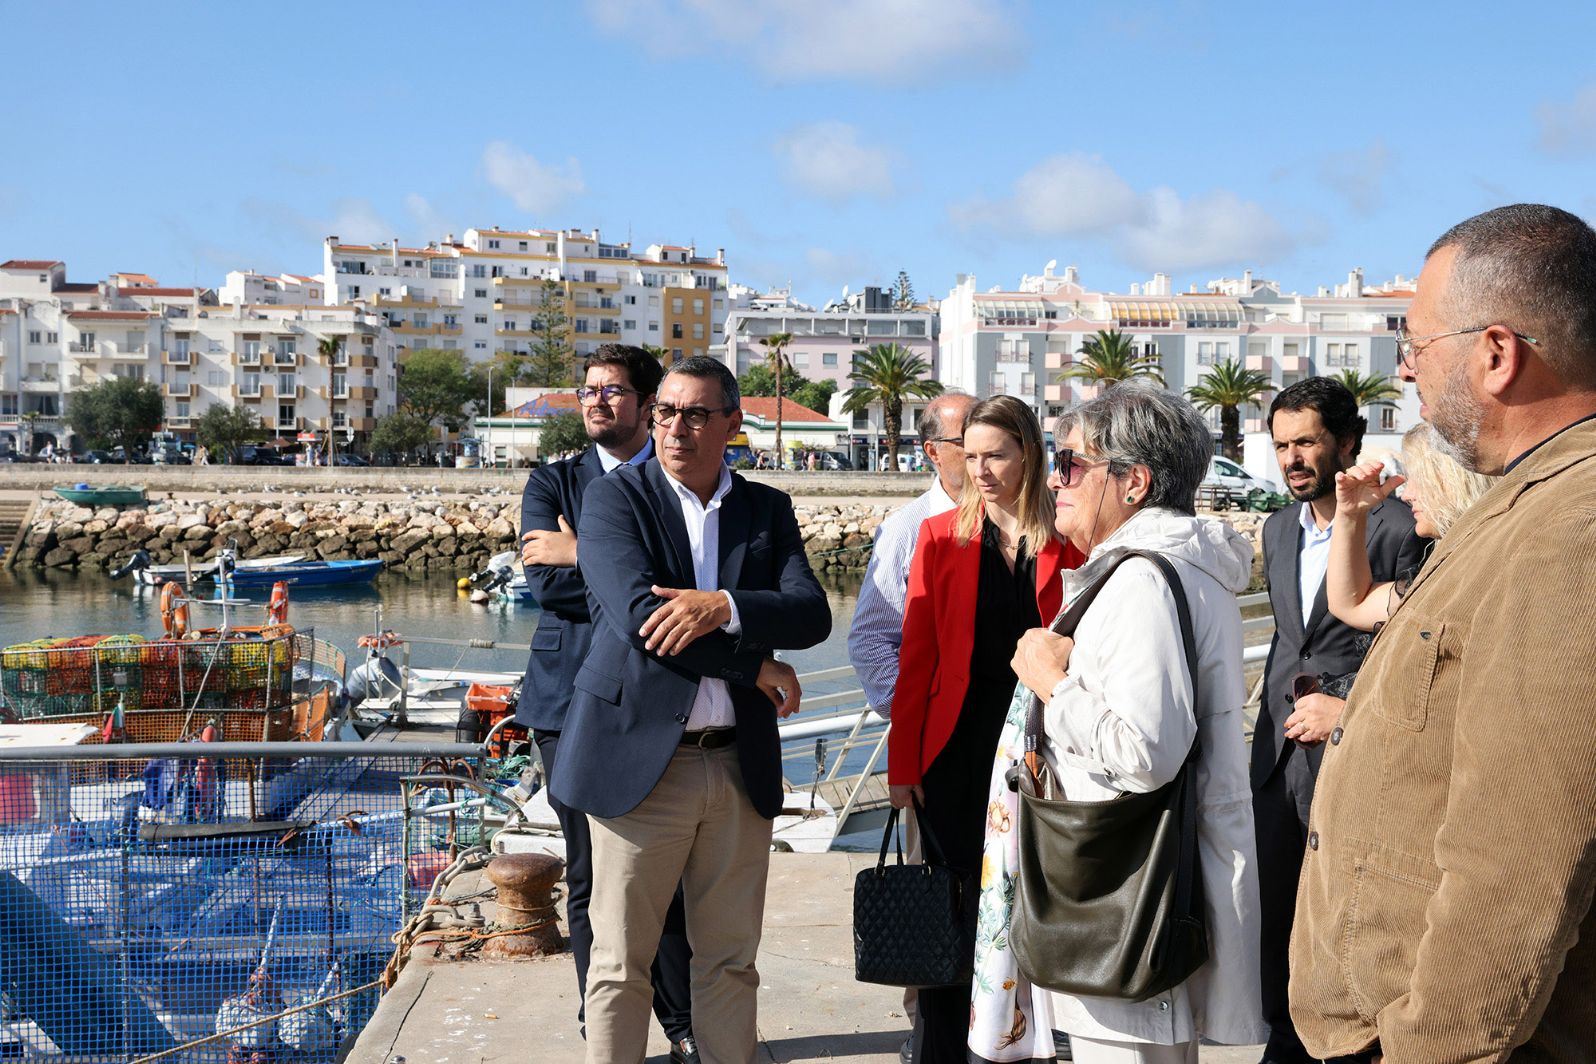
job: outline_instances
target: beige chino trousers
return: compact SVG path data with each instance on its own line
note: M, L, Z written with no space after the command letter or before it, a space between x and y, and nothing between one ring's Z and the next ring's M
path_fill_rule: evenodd
M589 910L593 934L586 1000L587 1064L642 1064L645 1058L652 994L649 971L677 881L683 884L688 939L692 948L691 1005L694 1034L703 1064L755 1064L757 1049L757 952L762 930L772 823L754 810L742 782L736 744L712 750L679 746L655 789L633 810L616 818L589 817L592 838L593 884Z

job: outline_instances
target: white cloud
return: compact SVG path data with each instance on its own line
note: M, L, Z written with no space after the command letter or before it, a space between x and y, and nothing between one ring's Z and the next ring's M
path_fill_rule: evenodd
M337 234L342 240L358 243L367 243L384 241L393 238L397 231L374 207L369 200L358 198L343 198L334 203L334 214L321 235Z
M1320 180L1341 197L1355 214L1365 217L1376 212L1385 202L1384 183L1392 168L1391 153L1382 139L1377 139L1366 147L1324 156L1320 169Z
M1555 103L1551 102L1542 103L1537 112L1540 148L1549 155L1568 158L1585 157L1596 153L1596 83L1583 89L1570 100Z
M300 238L320 243L325 236L334 235L349 243L386 242L398 232L367 198L347 197L334 201L330 214L309 215L281 201L253 198L247 199L240 204L244 212L259 221L265 228L278 231L287 230L298 234Z
M530 154L505 141L493 141L485 148L482 161L487 182L511 199L521 210L534 214L548 213L557 209L569 199L586 191L579 163L569 158L563 166L543 163Z
M850 284L858 288L872 275L873 267L864 256L851 252L838 252L823 248L811 247L805 253L804 259L809 279L813 282L819 282L831 285Z
M430 239L441 239L441 235L447 227L447 220L438 212L427 198L417 193L407 193L404 206L420 232Z
M1075 154L1050 157L1018 177L1010 195L998 200L979 200L952 206L948 214L965 229L986 230L1017 238L1073 238L1098 240L1111 248L1128 264L1142 270L1167 272L1250 263L1281 255L1296 243L1296 238L1262 206L1222 190L1184 198L1172 189L1162 187L1140 192L1098 157Z
M764 76L781 82L838 79L893 83L916 82L951 73L970 73L1020 62L1030 45L1012 0L588 0L589 16L602 31L630 37L656 57L674 57L705 52L739 55Z
M794 128L778 139L773 147L783 177L801 191L832 201L843 201L856 196L887 197L893 192L891 151L864 143L856 127L840 122L823 122Z

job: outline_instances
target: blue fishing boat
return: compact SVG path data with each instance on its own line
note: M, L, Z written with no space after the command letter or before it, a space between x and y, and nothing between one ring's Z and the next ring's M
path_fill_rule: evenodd
M328 586L371 581L381 570L384 563L379 559L304 562L246 570L241 568L232 572L231 579L234 587L265 586L279 582L298 587Z

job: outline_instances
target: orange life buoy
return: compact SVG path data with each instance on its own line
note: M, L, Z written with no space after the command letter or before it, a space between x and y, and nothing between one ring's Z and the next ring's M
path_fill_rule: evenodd
M266 613L267 624L286 624L288 613L288 585L284 582L278 581L273 586Z
M168 638L182 639L189 629L189 610L183 586L173 581L167 581L162 588L160 598L160 606L164 632Z

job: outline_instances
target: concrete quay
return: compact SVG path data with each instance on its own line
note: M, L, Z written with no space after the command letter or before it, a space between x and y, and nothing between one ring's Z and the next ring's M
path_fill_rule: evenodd
M900 990L855 982L852 973L852 887L855 874L875 861L874 854L829 853L817 855L773 853L760 958L760 1062L850 1061L859 1064L894 1064L908 1029ZM346 1058L348 1064L388 1064L400 1058L411 1064L579 1064L585 1059L576 1017L578 1002L570 954L529 961L434 960L434 946L419 947ZM1203 1047L1203 1064L1255 1064L1260 1047ZM488 887L485 875L467 875L450 884L449 897L466 898ZM667 1064L668 1047L652 1017L648 1064ZM484 917L493 920L491 905L484 905Z

